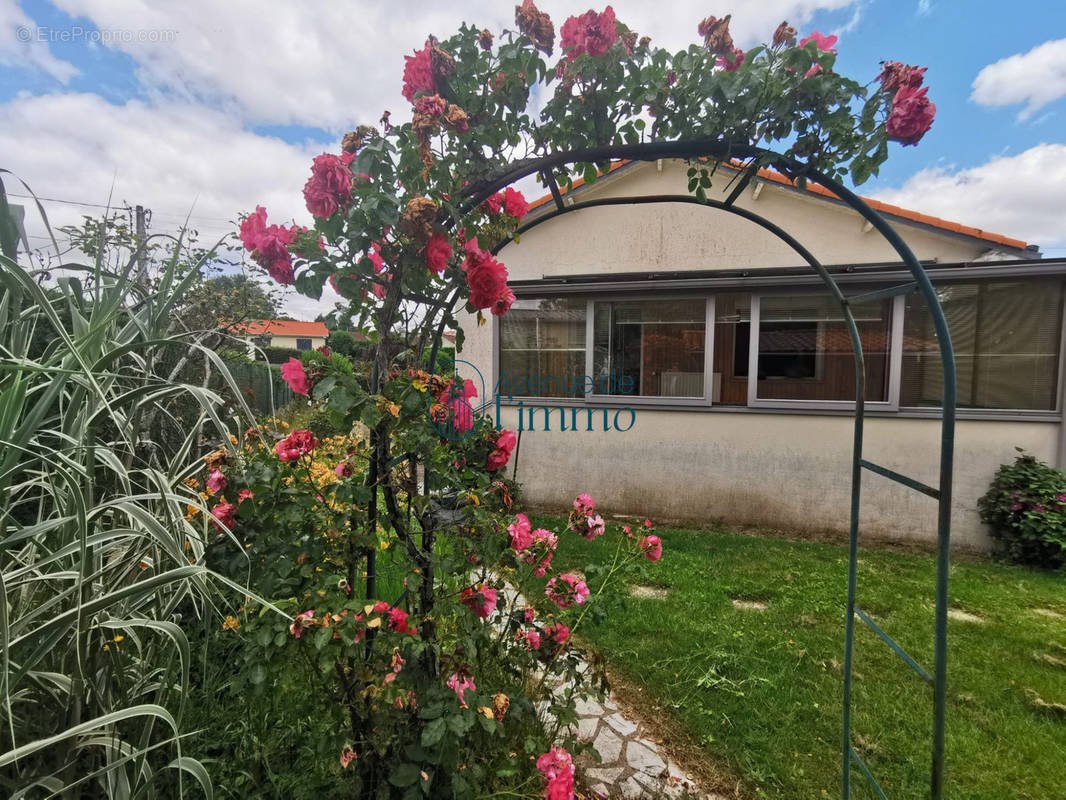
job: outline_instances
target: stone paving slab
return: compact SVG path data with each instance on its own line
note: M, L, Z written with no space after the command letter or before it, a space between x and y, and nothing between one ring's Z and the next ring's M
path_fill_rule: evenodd
M572 730L579 740L592 744L601 759L598 764L584 765L585 758L580 759L577 768L587 788L603 799L645 800L698 798L702 800L728 800L720 795L702 793L693 780L659 750L654 738L654 732L640 721L625 716L611 697L602 701L580 696L574 701L578 722ZM551 690L558 700L565 701L574 688L564 682ZM502 591L509 603L525 604L523 597L507 585ZM539 715L546 715L549 702L542 700L536 704ZM586 661L577 668L581 674L590 668Z
M673 800L698 797L702 800L726 800L716 795L703 794L691 779L659 750L652 733L640 721L628 718L619 711L617 705L609 698L602 703L587 698L576 702L578 716L577 735L580 740L591 743L601 761L593 766L584 766L579 759L578 769L587 788L600 798L631 800L667 798Z

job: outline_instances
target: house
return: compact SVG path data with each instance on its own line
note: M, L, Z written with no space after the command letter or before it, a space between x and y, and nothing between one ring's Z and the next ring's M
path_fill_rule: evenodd
M250 355L253 350L253 346L263 348L269 347L301 350L309 350L324 346L329 335L329 331L323 322L312 322L288 320L250 320L240 325L240 332L247 338Z
M671 203L600 206L557 216L527 231L499 251L518 299L507 314L482 327L465 319L466 340L460 357L477 367L489 390L504 389L495 408L504 427L522 431L518 476L530 505L559 511L583 490L612 512L675 520L720 520L784 529L847 533L851 486L854 380L853 350L839 310L816 274L784 242L747 219L705 206ZM1050 463L1063 465L1061 361L1066 260L1045 259L1027 242L869 200L924 263L945 309L957 355L959 398L953 502L953 544L983 550L990 544L975 507L1000 464L1014 460L1017 446ZM941 375L936 337L923 300L915 293L854 305L868 370L864 457L931 485L938 484ZM776 173L763 171L739 195L735 204L780 225L831 269L846 295L858 295L911 280L895 251L861 216L820 187L798 188ZM929 498L874 474L863 474L861 530L864 536L930 542L936 537L936 506ZM593 185L577 181L563 202L686 193L687 162L618 163ZM721 167L707 196L723 200L739 185L734 168ZM556 210L550 197L536 202L527 222Z

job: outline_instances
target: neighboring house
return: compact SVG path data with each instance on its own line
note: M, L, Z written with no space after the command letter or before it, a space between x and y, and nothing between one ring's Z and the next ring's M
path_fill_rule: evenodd
M518 299L509 313L483 327L465 319L466 342L460 357L478 366L490 395L503 375L516 396L501 399L502 424L523 430L517 477L530 504L559 511L580 491L588 491L606 511L667 519L715 519L780 528L845 533L849 522L854 382L852 348L838 308L812 270L788 246L759 226L728 213L690 203L605 206L562 215L528 231L500 251ZM958 361L959 401L953 504L953 543L983 549L990 543L977 518L976 503L1000 464L1014 460L1017 446L1050 463L1063 465L1061 356L1065 260L1041 259L1037 248L1022 241L871 201L926 265L948 317ZM930 484L938 483L941 374L936 339L921 297L912 294L855 306L867 361L866 458ZM846 294L855 295L909 281L894 249L855 212L819 188L800 190L775 173L761 172L735 202L781 226L833 271ZM936 506L928 498L873 474L863 474L862 533L867 536L932 541L936 530ZM686 194L686 163L661 161L617 166L592 186L576 182L565 203L608 197ZM725 200L736 172L720 167L709 195ZM555 207L548 197L535 203L528 221ZM551 406L529 423L529 407Z
M325 345L329 332L325 324L321 322L313 322L282 320L253 320L241 324L240 329L248 342L250 355L254 346L262 348L270 347L295 349L301 351L314 349Z

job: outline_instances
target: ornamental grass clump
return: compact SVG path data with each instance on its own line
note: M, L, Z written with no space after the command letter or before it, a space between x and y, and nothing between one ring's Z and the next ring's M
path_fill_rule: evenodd
M0 224L0 567L0 794L12 797L147 797L167 785L175 796L212 793L208 768L185 750L186 715L194 658L188 634L227 590L244 597L244 588L211 572L206 565L206 544L234 523L235 506L219 507L214 514L187 481L203 468L201 440L222 441L222 455L231 447L220 393L179 377L192 373L221 380L245 415L250 414L222 359L192 334L176 332L176 308L199 279L203 261L179 237L161 263L114 245L101 224L88 264L68 259L56 277L16 264L16 250ZM228 491L221 455L204 477L215 492ZM8 220L8 206L0 183L0 221ZM141 241L142 253L154 252L153 242Z

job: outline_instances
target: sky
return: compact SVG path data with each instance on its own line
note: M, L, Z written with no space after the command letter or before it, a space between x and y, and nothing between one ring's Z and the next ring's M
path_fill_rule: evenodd
M464 21L496 31L513 26L514 0L463 0L445 3L426 0L254 0L155 2L133 0L0 0L0 166L21 178L41 197L53 226L71 224L111 206L140 204L151 210L151 232L168 232L188 218L206 243L233 231L239 214L264 204L274 221L312 222L300 195L314 155L339 151L340 135L360 124L375 123L385 108L404 118L407 106L400 94L404 55L421 46L429 33L445 38ZM930 98L938 105L935 125L916 148L893 145L879 176L859 188L864 195L1038 244L1045 256L1066 256L1066 2L1015 0L1008 5L980 0L673 0L666 5L639 0L613 2L618 18L657 44L675 51L696 40L699 19L733 13L732 32L745 49L767 40L784 18L804 35L815 30L838 35L838 72L872 81L883 59L925 65ZM310 319L333 304L328 289L321 302L287 294L284 310L296 318ZM567 16L587 10L584 4L545 0L537 4L560 26ZM32 247L49 246L42 224L29 212L27 226ZM4 175L9 193L26 193Z

